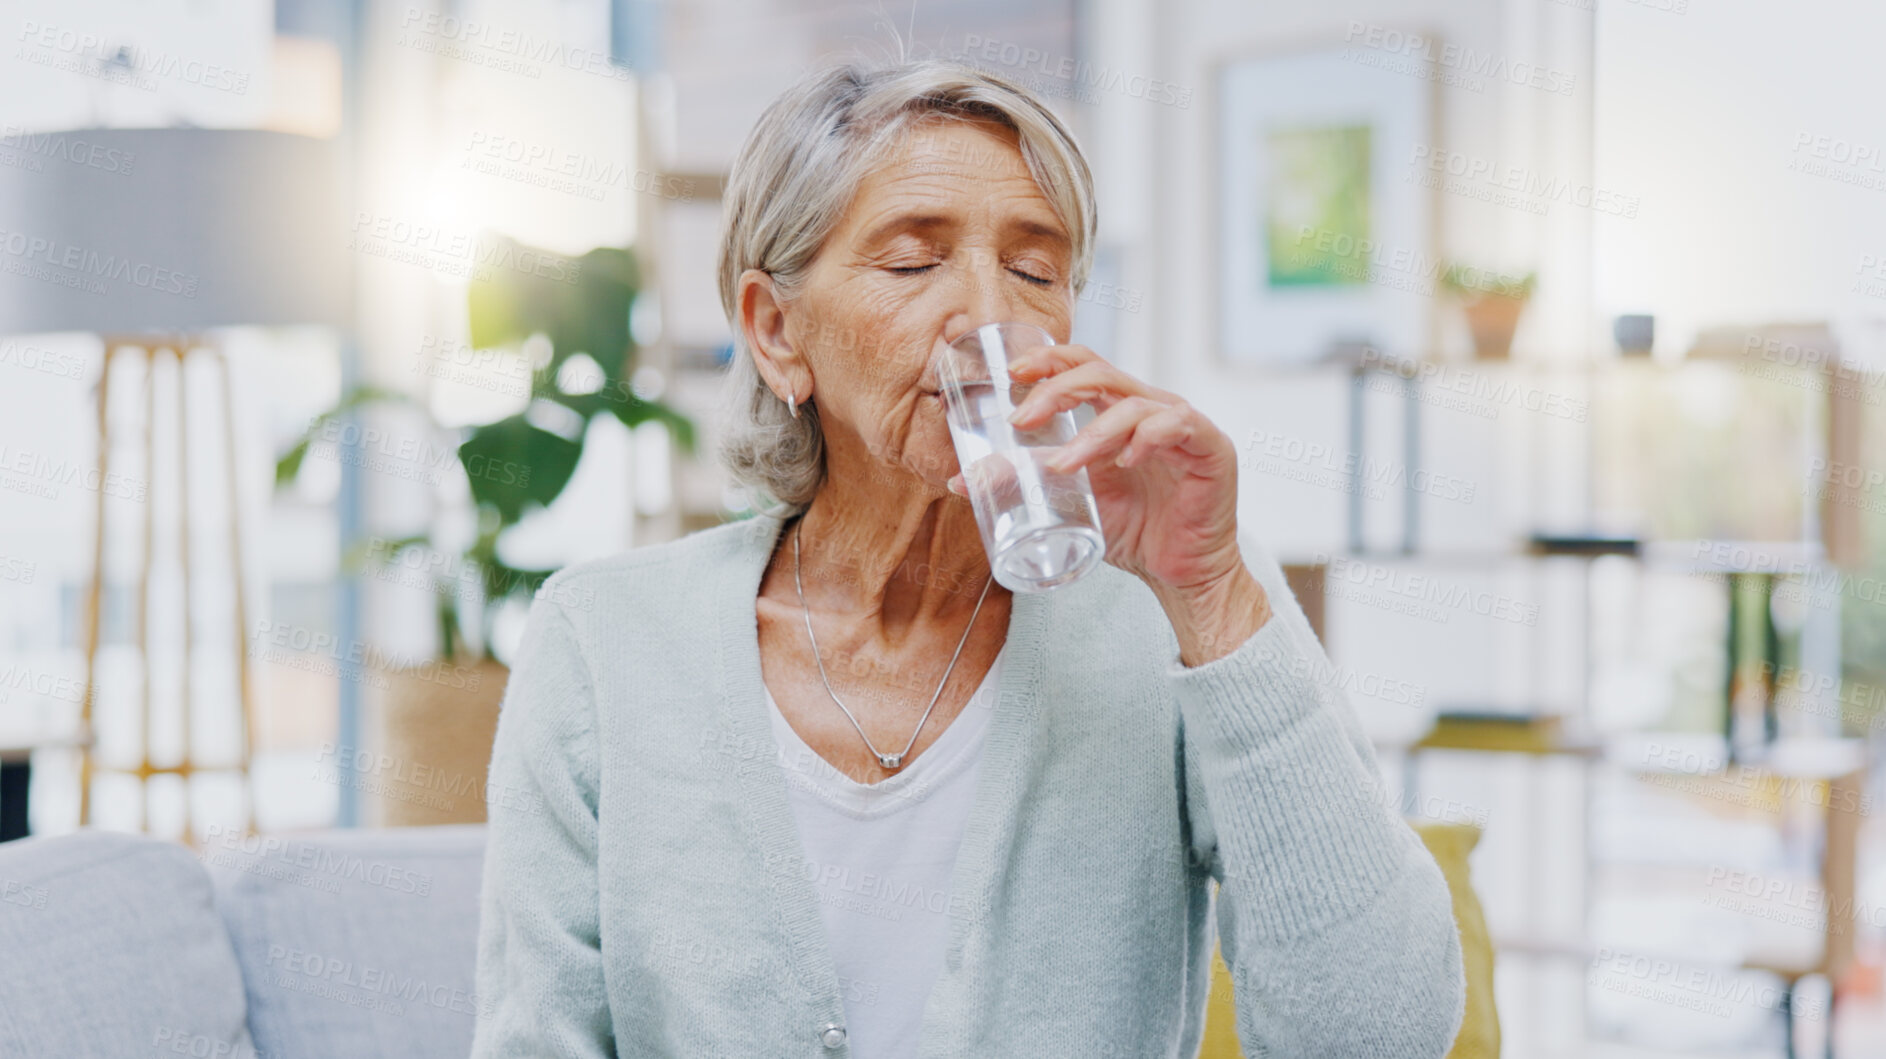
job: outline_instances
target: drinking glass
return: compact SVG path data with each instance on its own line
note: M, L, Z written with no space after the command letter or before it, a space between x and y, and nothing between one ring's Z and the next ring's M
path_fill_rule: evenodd
M935 370L952 440L995 580L1016 592L1041 592L1071 583L1094 569L1104 558L1105 546L1096 503L1085 467L1067 475L1049 471L1042 462L1073 437L1077 430L1072 410L1057 413L1037 428L1022 430L1007 419L1036 383L1011 380L1008 363L1029 350L1057 344L1046 330L1026 323L1000 322L982 325L955 339L937 355Z

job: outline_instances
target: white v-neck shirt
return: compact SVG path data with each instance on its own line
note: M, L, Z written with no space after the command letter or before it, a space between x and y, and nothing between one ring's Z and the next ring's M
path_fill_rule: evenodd
M936 740L901 771L876 784L859 784L824 761L790 726L768 689L766 697L806 861L801 869L816 889L845 1009L847 1042L854 1059L910 1059L915 1056L924 1007L943 962L949 934L951 878L974 794L978 766L997 701L1005 644L971 699ZM912 709L912 725L928 701L919 701Z

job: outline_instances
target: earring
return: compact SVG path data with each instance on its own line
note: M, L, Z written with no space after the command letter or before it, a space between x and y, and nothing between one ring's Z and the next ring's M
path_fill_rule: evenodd
M796 395L790 393L787 399L790 414L793 418L797 418L796 399Z

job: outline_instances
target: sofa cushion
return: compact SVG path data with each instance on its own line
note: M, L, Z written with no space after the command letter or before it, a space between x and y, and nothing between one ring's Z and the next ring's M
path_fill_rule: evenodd
M243 975L215 907L209 879L191 851L178 843L142 836L89 830L63 836L28 838L0 845L0 1056L115 1056L190 1055L248 1059L256 1054L245 1024Z
M485 827L481 824L389 829L334 829L295 835L245 836L231 832L212 833L205 847L205 859L247 988L250 1028L257 1047L266 1056L286 1055L460 1059L469 1053L480 1000L473 993Z

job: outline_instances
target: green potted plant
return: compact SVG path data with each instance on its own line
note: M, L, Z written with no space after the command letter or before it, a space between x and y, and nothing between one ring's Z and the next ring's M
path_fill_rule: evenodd
M1452 262L1441 272L1441 288L1460 299L1473 338L1476 358L1484 360L1503 360L1508 358L1519 318L1536 285L1536 272L1527 272L1522 275L1505 274Z
M636 392L632 384L637 356L629 315L640 286L633 255L621 248L596 248L559 271L494 270L474 280L469 290L470 346L475 350L517 350L536 335L548 340L548 356L528 367L526 409L488 423L448 429L424 416L431 432L453 442L457 465L464 470L477 514L476 535L463 549L442 549L431 531L391 540L375 538L349 554L349 568L375 577L390 572L427 578L435 594L439 639L439 662L390 671L372 735L393 759L425 765L425 782L378 776L377 824L390 826L483 821L486 797L467 797L466 788L482 789L507 669L490 655L494 618L504 603L536 595L555 570L514 567L500 556L499 542L528 512L552 504L569 482L582 454L589 421L610 416L631 428L650 421L665 423L684 452L695 451L694 424L680 412ZM385 402L423 411L424 403L397 391L362 386L345 393L276 464L277 488L294 483L312 446L359 407ZM543 254L509 243L501 260L541 259ZM568 373L564 366L577 356L587 356L601 372ZM579 388L564 385L574 375L587 375Z

